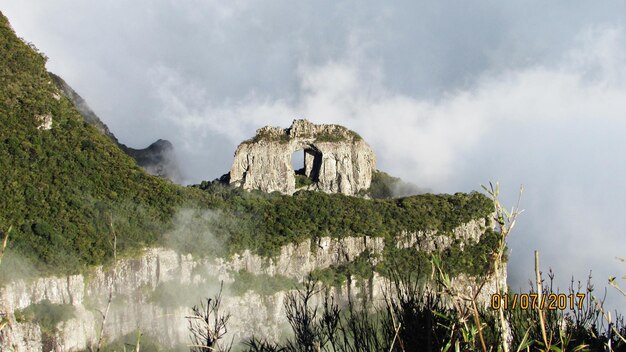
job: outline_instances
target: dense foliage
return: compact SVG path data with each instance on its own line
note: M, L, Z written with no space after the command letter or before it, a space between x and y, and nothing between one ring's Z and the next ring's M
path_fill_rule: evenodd
M309 186L313 184L313 181L308 177L306 175L296 174L295 177L295 188L298 189L300 188Z
M370 200L336 194L302 191L293 196L247 192L217 183L205 183L196 188L185 188L145 173L108 138L86 123L69 100L62 97L45 68L45 57L16 37L5 18L0 17L0 113L0 226L13 225L7 256L0 270L0 279L25 268L23 259L34 262L38 273L64 273L80 271L84 267L105 263L113 257L115 235L118 255L150 245L168 245L193 254L216 254L221 249L231 253L249 249L261 255L276 255L281 245L321 236L374 236L391 238L403 231L437 230L445 234L464 222L490 214L492 205L489 199L477 193L448 195L427 194L396 199ZM39 129L38 116L52 116L52 129ZM210 213L199 210L186 215L182 209L212 209Z
M423 251L418 251L415 247L397 249L393 240L388 240L381 259L368 251L362 252L354 261L331 266L327 268L314 270L311 274L312 279L323 283L327 286L344 286L348 280L369 280L375 272L385 277L390 277L395 272L410 273L417 280L423 280L428 279L432 272L431 255ZM449 248L437 254L441 257L445 272L454 277L462 273L477 277L482 276L490 271L490 254L497 246L497 234L491 230L487 230L479 242L466 245L462 250L459 243L454 244Z
M204 183L198 186L208 192L207 207L219 210L220 215L213 232L217 237L228 236L229 250L234 253L248 248L259 254L271 256L278 254L280 247L286 244L324 236L336 237L359 236L383 237L391 239L404 231L413 232L435 230L442 234L450 234L453 229L473 219L489 217L493 209L492 201L480 193L434 194L426 194L394 199L374 200L335 194L328 194L312 191L299 191L292 196L282 195L277 193L247 192L215 183Z
M7 251L37 261L40 271L74 271L83 266L102 263L112 256L111 223L118 234L118 249L122 251L156 243L162 230L161 225L172 216L175 208L197 193L145 173L108 138L86 123L69 101L61 96L45 68L46 58L16 36L5 17L0 15L0 131L0 224L14 227ZM52 116L51 130L38 129L38 116ZM8 259L3 266L4 271L12 269Z
M35 304L33 304L23 309L15 311L15 319L19 322L31 322L39 325L44 335L53 335L56 330L57 325L62 322L66 321L75 317L75 307L70 304L53 304L48 299Z
M363 192L363 194L376 199L380 199L398 197L426 193L426 192L415 185L404 181L379 170L375 170L372 174L372 178L370 186L368 190Z
M243 270L241 271L232 273L232 278L234 281L230 286L230 292L234 295L243 295L250 290L264 296L269 296L281 291L287 291L296 288L298 284L298 280L278 274L272 276L265 274L256 275L252 273Z
M264 129L259 129L254 137L243 142L245 144L257 143L263 141L274 142L278 142L282 144L287 144L290 140L290 138L286 131L280 131Z
M330 143L344 142L348 140L348 138L354 141L359 141L363 138L355 132L350 130L346 131L342 131L338 129L334 130L321 132L316 135L315 140L317 142L332 142Z

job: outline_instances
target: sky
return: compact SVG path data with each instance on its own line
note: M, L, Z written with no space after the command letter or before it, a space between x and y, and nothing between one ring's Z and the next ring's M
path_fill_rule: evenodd
M626 204L626 43L626 3L618 1L436 1L231 1L115 0L96 2L72 0L5 0L0 7L20 36L31 42L49 57L47 68L65 79L90 105L122 143L141 149L161 137L174 143L187 184L216 178L228 171L237 143L254 135L255 129L267 125L288 127L295 118L307 118L316 123L339 123L356 131L374 148L380 169L434 192L470 192L491 181L501 183L503 204L514 205L520 184L525 188L521 204L524 210L510 239L509 285L527 292L529 279L533 277L533 250L540 250L542 270L552 268L563 291L572 276L584 282L591 269L598 296L602 296L608 277L626 275L626 265L615 258L626 257L626 235L621 221ZM608 298L612 305L626 312L626 300L609 287Z

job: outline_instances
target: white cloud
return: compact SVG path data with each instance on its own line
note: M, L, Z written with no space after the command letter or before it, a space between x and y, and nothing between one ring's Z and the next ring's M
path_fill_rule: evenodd
M616 78L624 75L624 53L616 49L624 38L623 30L616 28L584 32L583 45L568 52L559 64L552 67L538 66L481 77L468 89L451 92L438 99L427 100L396 93L384 87L380 68L358 60L333 61L321 66L300 65L297 73L300 99L292 101L259 97L252 92L248 97L234 101L211 103L201 89L170 70L160 68L157 77L161 100L165 108L164 115L185 132L190 139L189 145L209 134L215 133L226 136L234 143L251 136L254 130L266 124L288 126L293 118L307 117L318 122L331 122L344 124L364 135L387 167L419 184L440 188L448 184L458 171L457 167L466 151L508 128L510 122L536 123L538 128L544 123L574 124L578 121L593 119L607 121L623 118L626 108L626 90ZM594 75L588 76L593 67Z
M555 268L564 288L570 275L583 276L591 268L597 270L597 279L602 282L616 266L610 258L626 251L620 227L607 226L607 211L615 202L606 203L594 198L591 193L617 192L626 198L623 188L623 173L612 175L604 185L610 189L594 187L594 183L604 171L620 173L626 169L612 164L626 165L626 155L617 153L615 148L595 141L606 131L626 131L626 88L619 77L624 77L626 66L623 46L624 32L620 27L585 30L577 44L555 66L539 65L482 76L466 89L452 91L437 99L425 99L397 93L385 87L380 68L353 57L320 65L301 65L297 71L299 100L291 101L250 95L245 99L215 103L202 100L202 89L186 82L170 71L161 71L161 100L167 109L164 114L190 138L187 153L192 153L207 135L222 134L234 145L253 134L255 129L264 125L288 126L293 118L307 117L316 122L344 124L360 133L373 147L385 169L419 185L441 191L471 190L497 176L509 189L515 189L519 182L528 183L529 191L526 200L529 210L521 220L522 224L512 240L514 281L523 288L530 273L530 260L533 247L542 250L544 264ZM626 151L626 141L619 140L618 150ZM590 237L599 244L589 246ZM600 168L595 170L586 169L587 165ZM607 136L607 141L613 141L615 136Z
M490 180L500 180L504 188L515 190L519 183L526 183L525 214L511 240L512 275L522 286L531 275L532 248L541 249L543 264L554 266L562 278L594 268L598 280L625 272L612 258L626 252L619 210L626 208L626 141L626 53L624 28L623 9L615 2L573 4L559 1L550 3L476 2L469 8L442 2L433 5L411 2L381 10L380 3L350 3L316 2L316 6L275 2L230 2L226 5L197 1L185 5L166 0L136 4L120 1L86 5L75 0L51 3L46 1L8 2L4 6L19 34L36 43L51 59L51 68L73 84L124 143L144 145L161 136L172 140L192 181L211 179L228 170L236 144L264 125L288 126L293 118L306 117L316 122L341 123L359 132L373 147L383 169L426 188L448 192L469 191Z

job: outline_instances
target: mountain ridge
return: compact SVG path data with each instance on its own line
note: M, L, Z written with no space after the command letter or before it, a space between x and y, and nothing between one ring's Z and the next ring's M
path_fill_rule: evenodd
M86 265L102 263L112 258L113 250L109 243L112 223L123 236L119 238L118 248L121 252L154 243L158 240L163 226L172 216L176 208L194 197L203 197L199 192L173 184L168 180L149 175L108 136L84 119L71 100L64 96L45 67L46 57L16 36L5 16L0 13L0 134L0 199L0 232L12 227L7 255L0 270L9 273L19 265L10 265L12 255L39 263L39 269L44 271L75 271Z
M142 149L135 149L127 146L119 141L116 136L112 133L108 127L91 108L83 98L64 80L59 76L49 71L49 73L55 84L75 106L86 122L94 126L99 131L111 139L116 144L127 154L137 161L138 165L142 167L150 174L166 178L176 182L180 182L182 178L180 169L174 153L174 148L170 141L161 139L157 140L147 147Z

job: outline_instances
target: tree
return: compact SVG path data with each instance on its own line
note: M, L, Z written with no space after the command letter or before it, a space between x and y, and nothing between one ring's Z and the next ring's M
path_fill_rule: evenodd
M227 323L231 314L224 315L220 313L223 284L222 281L219 292L214 298L206 298L206 304L202 303L193 307L191 316L185 317L188 319L191 343L190 348L190 352L227 352L231 350L232 346L232 342L228 345L223 345L218 342L222 339L227 332Z

